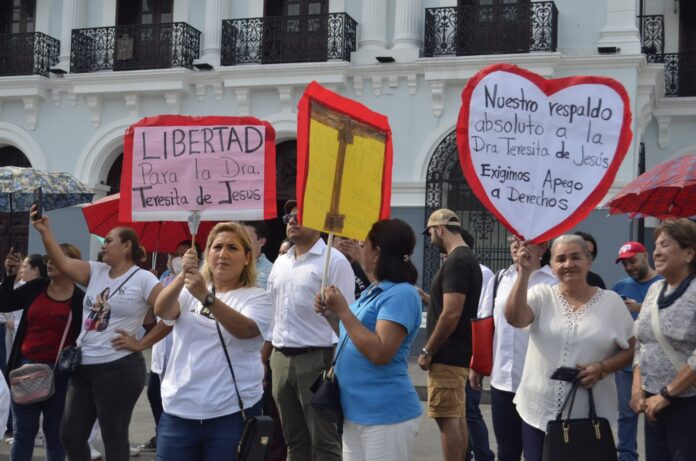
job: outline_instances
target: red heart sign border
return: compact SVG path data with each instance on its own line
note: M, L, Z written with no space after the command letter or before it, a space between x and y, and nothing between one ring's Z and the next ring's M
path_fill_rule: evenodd
M512 64L494 64L484 68L469 79L462 93L462 103L456 129L456 133L460 162L465 177L473 192L482 203L509 231L519 238L531 240L534 244L544 242L562 234L584 219L606 195L627 152L632 139L632 132L630 126L632 118L628 94L622 84L610 77L588 76L579 76L556 79L548 79ZM508 72L524 78L536 85L547 97L563 89L582 84L599 84L608 86L622 98L624 110L623 120L615 154L602 179L576 211L542 234L531 238L521 235L509 222L491 201L476 172L471 156L469 141L469 112L472 93L481 80L490 74L499 71Z

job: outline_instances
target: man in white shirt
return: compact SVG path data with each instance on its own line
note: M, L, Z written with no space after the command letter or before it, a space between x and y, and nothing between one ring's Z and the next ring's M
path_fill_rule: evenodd
M313 300L320 289L327 246L320 237L320 232L300 226L297 217L297 201L291 200L285 204L286 233L293 245L287 254L277 257L269 277L267 289L275 309L275 321L272 340L273 349L270 359L272 374L272 392L281 417L288 454L287 461L305 461L309 460L338 461L342 460L340 439L336 426L320 416L312 407L310 387L319 375L333 360L333 348L337 338L327 319L315 313ZM327 285L336 285L350 304L354 301L354 274L347 259L337 250L331 253Z
M268 234L267 227L264 221L248 221L243 223L251 239L253 255L256 261L257 280L256 284L260 287L266 289L269 275L273 265L267 258L262 251L263 248L267 242L267 236Z
M513 263L509 268L491 279L482 294L478 312L478 318L494 315L495 330L493 345L493 367L491 375L491 405L493 426L498 448L498 461L520 461L522 453L521 419L512 400L520 383L525 361L529 336L529 331L512 327L505 319L504 312L508 296L517 276L517 250L519 246L519 240L513 237L510 244L510 251ZM530 278L528 287L540 284L554 285L559 282L548 265L542 267L540 261L535 261L535 269ZM469 377L471 386L477 389L481 388L482 376L471 370ZM544 243L537 246L539 256L546 251L548 244Z

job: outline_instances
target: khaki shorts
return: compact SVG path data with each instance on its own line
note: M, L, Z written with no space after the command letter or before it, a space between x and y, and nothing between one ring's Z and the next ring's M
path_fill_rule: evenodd
M441 364L432 364L429 371L428 380L428 416L435 418L452 418L465 417L465 384L468 377L469 370L467 368Z

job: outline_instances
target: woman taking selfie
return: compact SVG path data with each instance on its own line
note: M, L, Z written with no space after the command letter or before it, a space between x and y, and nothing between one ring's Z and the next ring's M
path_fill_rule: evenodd
M21 317L8 362L7 374L25 364L42 363L53 368L65 333L64 347L74 346L81 327L84 292L58 270L49 259L46 265L48 278L38 277L13 290L21 260L11 250L5 260L6 277L0 286L0 311L22 310ZM51 461L61 461L65 459L65 451L58 435L67 391L68 375L55 367L54 372L54 394L48 399L40 402L25 404L12 403L14 436L11 451L11 460L30 461L33 455L35 438L39 429L40 418L44 417L42 427L46 443L46 460ZM72 245L65 243L59 245L65 257L80 260L81 255L78 249Z
M32 206L32 223L41 236L49 258L57 269L73 282L87 287L84 300L82 329L76 343L81 347L81 365L70 377L60 434L68 457L72 461L90 460L88 437L96 419L99 422L107 460L129 460L128 429L132 412L145 383L145 362L141 353L130 350L130 337L136 334L162 288L155 275L135 265L144 256L136 233L128 227L116 227L106 236L101 252L101 262L87 262L66 257L50 231L48 216L35 219L36 212ZM158 325L140 341L145 343L164 333L164 325Z
M240 401L247 416L261 414L264 372L260 354L265 337L270 338L273 309L265 290L255 286L256 274L250 238L242 224L218 223L209 234L204 254L205 262L200 270L195 250L188 250L184 256L183 270L162 292L155 305L156 315L173 326L173 344L161 390L164 412L160 418L157 434L157 458L164 461L235 460L237 447L244 427Z
M363 291L359 299L349 306L340 291L334 286L326 287L323 300L317 295L315 306L318 313L336 315L340 321L340 334L335 371L340 387L340 399L345 418L343 436L343 461L373 460L394 461L410 461L418 427L419 417L422 412L421 405L408 372L408 358L410 347L420 327L422 311L421 299L414 285L417 279L417 271L410 259L415 245L415 236L409 225L398 219L379 221L372 226L364 243L362 258L365 271L376 281Z
M655 241L654 260L656 272L664 277L664 281L658 281L651 286L644 300L635 328L637 341L631 405L635 412L645 412L645 437L646 459L650 461L676 461L692 459L696 456L696 433L693 422L696 405L696 281L696 224L688 218L662 222L654 231Z
M598 416L615 422L617 415L617 399L615 383L611 374L629 364L633 355L633 320L620 297L616 293L591 286L587 282L587 274L591 267L592 257L582 237L575 235L564 235L555 239L551 247L551 267L560 282L556 285L538 284L528 289L530 276L534 269L533 260L542 257L540 249L522 242L517 251L518 275L509 294L505 310L505 319L515 328L529 328L529 343L521 381L514 399L519 414L522 420L522 440L526 461L540 461L547 423L558 414L575 378L584 388L592 388ZM586 418L589 411L589 394L578 390L572 412L572 418ZM557 367L561 367L559 379L551 379Z

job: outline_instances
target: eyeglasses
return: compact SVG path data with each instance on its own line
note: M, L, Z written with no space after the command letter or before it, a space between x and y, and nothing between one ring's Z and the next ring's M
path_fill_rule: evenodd
M283 219L284 224L288 224L294 219L296 223L297 221L297 219L298 213L290 213L283 215L282 219Z

